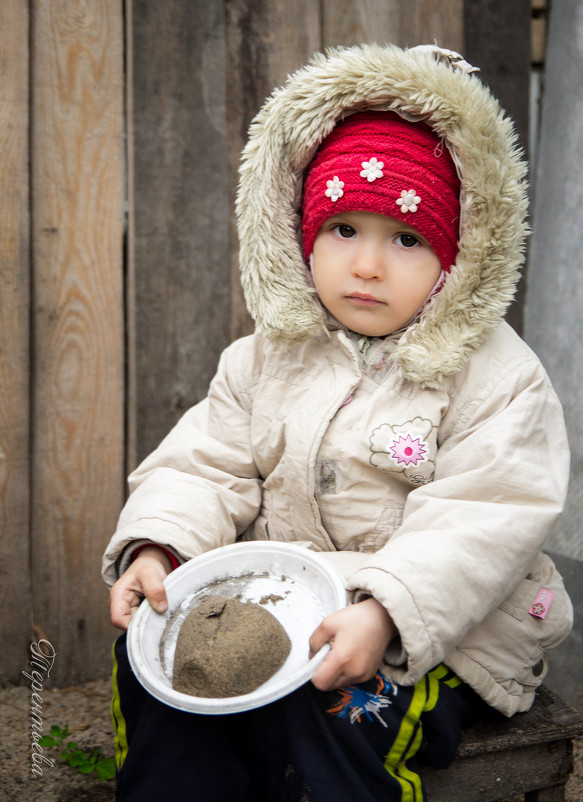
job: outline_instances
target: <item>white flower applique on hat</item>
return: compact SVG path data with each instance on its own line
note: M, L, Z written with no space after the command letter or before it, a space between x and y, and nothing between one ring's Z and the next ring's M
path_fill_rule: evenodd
M401 197L396 200L396 204L400 206L402 212L416 212L419 204L420 204L422 199L417 195L415 190L411 189L409 190L402 190Z
M378 161L376 157L372 157L369 161L363 161L361 165L364 169L360 172L360 176L367 179L369 182L373 182L378 178L382 178L383 176L382 168L384 167L384 163L382 161Z
M333 180L327 180L327 188L325 192L325 195L330 198L332 202L336 202L339 198L343 196L344 192L343 193L344 182L339 180L338 176L334 176Z

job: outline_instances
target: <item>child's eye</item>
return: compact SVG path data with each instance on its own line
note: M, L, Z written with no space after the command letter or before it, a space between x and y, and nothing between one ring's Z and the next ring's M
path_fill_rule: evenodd
M407 233L403 233L398 236L397 239L398 244L402 245L403 247L410 248L420 244L420 241L415 235Z
M350 238L356 235L355 229L352 226L345 224L338 224L335 228L340 237L345 238Z

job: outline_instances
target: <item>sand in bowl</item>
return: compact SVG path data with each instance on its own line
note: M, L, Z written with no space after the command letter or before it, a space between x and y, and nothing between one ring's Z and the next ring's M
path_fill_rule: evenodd
M276 673L286 660L291 648L290 639L279 621L263 606L250 602L212 597L207 597L186 616L178 634L176 645L172 683L175 690L198 697L221 698L243 695L254 691Z

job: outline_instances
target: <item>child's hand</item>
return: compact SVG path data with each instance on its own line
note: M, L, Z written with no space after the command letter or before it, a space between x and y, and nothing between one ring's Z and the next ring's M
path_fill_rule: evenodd
M120 629L127 630L132 616L145 596L156 612L163 613L167 608L167 599L163 581L172 568L170 560L162 550L155 546L146 546L139 553L135 559L110 590L110 615L112 624Z
M345 608L327 617L314 632L310 639L310 658L326 643L330 643L331 648L325 659L318 668L312 679L313 684L320 690L327 691L352 684L364 682L373 677L378 668L388 644L397 634L397 630L387 610L376 599L372 597Z

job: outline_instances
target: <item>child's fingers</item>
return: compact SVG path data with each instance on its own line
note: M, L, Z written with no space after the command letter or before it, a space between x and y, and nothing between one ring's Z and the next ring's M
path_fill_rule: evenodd
M396 630L390 616L383 606L372 597L340 610L327 617L314 632L310 640L311 655L315 654L325 643L330 642L331 650L315 672L312 682L319 690L331 690L345 685L363 682L371 678L378 668L387 645L395 634Z
M312 678L312 682L317 689L324 691L328 691L351 683L351 678L349 673L345 673L347 668L345 659L339 653L340 649L331 648L326 657L319 666Z
M325 660L320 665L312 678L312 683L318 690L325 691L329 691L344 684L340 679L340 676L333 666L326 665L327 661Z
M113 625L124 630L128 628L131 618L136 611L145 596L155 611L162 614L167 608L168 604L163 581L168 571L163 559L157 555L153 557L147 554L143 557L138 557L110 590L110 617Z
M135 576L139 584L138 590L145 596L154 610L159 613L166 612L168 605L166 593L163 583L164 579L171 570L170 560L162 550L155 546L148 546L141 551L132 566L136 572Z
M158 613L164 613L167 609L168 605L166 593L159 570L154 568L150 571L144 572L142 579L142 583L143 593L154 610Z
M312 634L309 641L309 657L312 658L324 645L330 641L333 636L333 632L328 625L326 618Z
M327 642L332 647L316 671L311 682L320 690L330 690L340 687L350 681L350 655L343 646L343 638L337 639L338 631L338 620L336 616L328 616L314 632L310 639L310 656L315 655Z
M112 588L110 592L110 614L111 622L115 627L123 630L127 630L132 616L139 605L140 597L132 591L128 591L117 583Z

